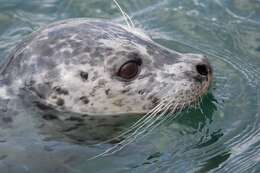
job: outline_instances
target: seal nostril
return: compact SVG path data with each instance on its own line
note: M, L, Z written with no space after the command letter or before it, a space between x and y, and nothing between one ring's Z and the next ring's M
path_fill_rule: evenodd
M203 76L207 76L209 72L207 66L208 65L202 64L198 64L200 65L196 65L196 69L199 74Z

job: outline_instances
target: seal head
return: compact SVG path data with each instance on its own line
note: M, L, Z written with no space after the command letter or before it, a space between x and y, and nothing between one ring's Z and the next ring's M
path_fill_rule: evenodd
M7 93L19 94L22 89L29 93L40 102L44 105L59 111L73 112L82 114L95 115L138 114L146 113L160 105L164 104L179 109L186 107L198 101L201 96L207 91L212 79L212 70L206 57L199 54L183 54L170 50L159 45L154 42L147 37L143 37L120 25L104 21L95 21L83 19L74 19L55 23L48 26L31 35L28 39L19 45L14 51L6 64L1 70L2 80L6 85L8 89Z

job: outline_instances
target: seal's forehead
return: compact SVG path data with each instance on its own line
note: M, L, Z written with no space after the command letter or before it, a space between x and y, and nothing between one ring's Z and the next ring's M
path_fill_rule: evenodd
M122 52L131 52L135 51L142 55L144 59L149 59L155 62L155 65L161 66L163 64L170 64L174 63L173 59L177 60L180 56L179 53L168 50L156 44L151 40L144 36L140 37L140 32L137 32L133 29L127 29L121 25L113 24L108 22L92 21L88 22L83 20L84 21L78 21L67 23L62 23L57 26L49 27L45 30L43 30L42 35L48 34L46 38L53 40L55 45L57 40L61 41L60 42L64 39L69 46L76 45L73 49L75 53L73 51L73 56L75 56L76 50L85 51L80 48L83 47L95 47L95 54L98 55L102 52L101 48L109 48L113 49L114 56L120 52L122 56L118 56L122 58L127 58L127 56L124 56ZM99 56L90 56L92 57L99 58ZM73 35L70 34L73 33Z
M101 44L101 45L106 47L110 47L114 50L112 55L107 57L104 59L105 63L104 65L106 69L112 73L113 74L125 63L130 60L140 59L142 62L141 72L145 69L147 70L147 73L150 73L152 70L155 74L162 70L166 72L168 70L165 70L165 65L172 65L176 64L180 62L181 55L178 53L166 50L166 49L159 46L148 40L144 40L136 42L134 41L131 42L117 38L116 38L112 40L108 39L101 39L97 41Z

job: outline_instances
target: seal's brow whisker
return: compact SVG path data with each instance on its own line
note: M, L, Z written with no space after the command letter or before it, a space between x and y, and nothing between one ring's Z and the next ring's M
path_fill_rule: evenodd
M118 0L113 0L116 5L119 9L124 18L126 23L129 28L132 28L130 27L134 28L135 27L133 22L130 17L121 7L117 1Z
M116 39L116 38L112 33L105 31L105 29L103 27L99 26L93 26L93 28L96 28L100 31L102 31L100 32L106 35L107 35L108 38L114 41L116 41L122 43L122 40L118 39Z

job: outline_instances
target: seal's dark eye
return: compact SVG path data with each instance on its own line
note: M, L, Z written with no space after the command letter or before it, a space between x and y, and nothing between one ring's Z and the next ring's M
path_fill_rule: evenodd
M130 80L134 78L138 75L140 66L141 64L137 61L132 60L130 61L129 61L122 65L119 69L117 75L123 79L126 80Z

